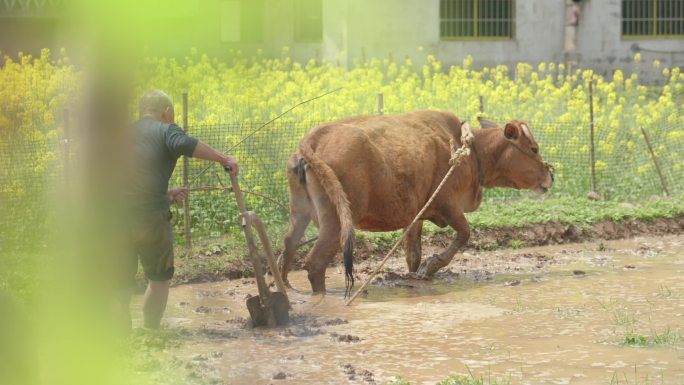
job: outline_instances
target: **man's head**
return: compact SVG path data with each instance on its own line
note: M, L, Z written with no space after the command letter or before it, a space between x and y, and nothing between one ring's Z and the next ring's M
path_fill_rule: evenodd
M145 93L141 98L139 102L139 115L141 118L147 116L151 117L164 123L175 123L175 118L173 104L170 97L162 91L157 89L153 89Z

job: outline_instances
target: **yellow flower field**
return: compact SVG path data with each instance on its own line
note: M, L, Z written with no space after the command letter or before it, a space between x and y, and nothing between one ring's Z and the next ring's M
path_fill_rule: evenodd
M352 115L378 113L378 94L383 93L385 114L427 108L453 111L460 118L475 122L479 114L501 123L513 118L527 120L541 146L542 154L557 167L557 183L551 196L585 196L591 188L591 165L589 83L593 82L596 190L607 199L631 201L662 193L662 188L640 130L647 129L670 191L681 194L683 186L681 153L684 149L684 117L681 113L684 76L678 68L653 68L661 77L658 85L642 84L637 76L617 71L606 77L581 69L568 73L563 64L544 63L534 66L522 62L514 68L500 66L473 70L471 57L449 69L434 56L427 56L424 66L411 62L374 59L345 68L326 62L295 63L284 48L281 58L245 57L236 52L231 60L223 61L194 52L182 59L149 56L135 75L136 96L151 88L162 88L174 98L179 121L182 93L188 92L190 132L237 157L243 166L242 181L248 189L287 205L284 163L304 134L316 124ZM0 132L6 140L0 142L0 201L18 203L4 206L0 214L5 218L21 218L21 226L3 219L2 233L16 235L41 222L38 203L43 193L50 190L60 179L62 163L63 109L75 104L82 78L63 52L54 57L45 49L40 57L7 58L0 71ZM226 208L226 198L215 193L198 193L193 196L193 220L199 234L220 234L222 224L235 217ZM248 195L250 205L259 207L266 217L281 221L284 214L279 206L257 195ZM264 123L300 102L339 88L335 93L298 107L233 148L235 144ZM217 185L218 169L211 169L200 178L193 177L203 165L192 162L191 187ZM490 190L489 197L516 197L521 193ZM137 102L131 99L131 119ZM180 185L180 172L173 182Z

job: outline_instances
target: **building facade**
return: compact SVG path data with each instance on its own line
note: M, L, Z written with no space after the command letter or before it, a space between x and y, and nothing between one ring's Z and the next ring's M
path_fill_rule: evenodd
M149 45L151 54L184 56L193 47L214 56L226 57L239 51L246 55L262 54L268 57L280 56L284 47L288 47L288 54L298 60L323 59L343 65L370 58L403 60L407 56L420 64L430 53L446 64L459 64L470 54L475 67L506 65L513 67L519 62L537 63L542 62L566 63L607 73L615 69L634 70L633 57L640 51L644 61L659 60L666 66L678 66L684 64L684 0L208 0L193 2L169 0L172 10L156 21L171 44L155 44L154 38L136 43ZM56 6L67 0L0 0L0 51L11 54L21 50L30 52L41 46L69 45L69 42L50 41L55 28Z

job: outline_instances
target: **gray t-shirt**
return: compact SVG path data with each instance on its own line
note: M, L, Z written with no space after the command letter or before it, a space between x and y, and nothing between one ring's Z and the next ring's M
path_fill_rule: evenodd
M198 143L196 138L189 136L177 124L166 124L149 117L145 117L132 124L134 168L132 172L130 195L130 202L133 209L139 211L167 211L170 206L167 195L169 180L174 170L178 158L183 155L191 157Z

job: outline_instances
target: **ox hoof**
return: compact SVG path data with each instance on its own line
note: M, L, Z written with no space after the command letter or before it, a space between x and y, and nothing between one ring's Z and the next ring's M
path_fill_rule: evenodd
M434 277L430 276L427 276L418 272L409 272L404 275L403 278L407 279L422 280L430 280Z
M416 273L416 275L422 279L431 279L434 275L443 265L437 255L434 255L422 261Z

